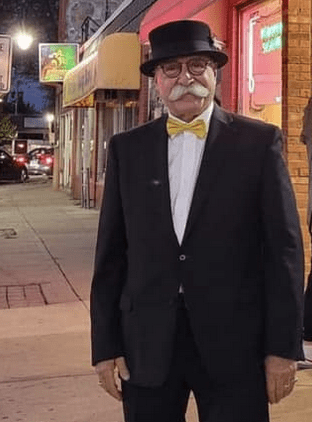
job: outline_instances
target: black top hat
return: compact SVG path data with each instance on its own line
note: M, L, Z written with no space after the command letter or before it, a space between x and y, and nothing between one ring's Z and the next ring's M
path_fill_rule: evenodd
M147 76L154 76L154 72L156 67L160 62L177 57L198 54L206 54L214 60L218 68L223 66L228 62L228 57L225 53L220 51L214 44L209 26L203 22L187 20L181 20L167 23L152 30L149 35L152 52L152 59L142 64L140 68L143 74Z

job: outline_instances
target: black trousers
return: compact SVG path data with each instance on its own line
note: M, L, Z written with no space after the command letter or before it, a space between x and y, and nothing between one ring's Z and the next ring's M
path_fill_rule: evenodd
M311 267L311 271L309 275L308 280L307 287L305 291L304 302L304 340L308 341L312 341L312 265Z
M224 381L211 380L202 364L190 327L187 311L183 305L183 299L181 299L178 313L175 344L171 368L167 380L162 386L150 388L138 386L122 381L123 405L125 422L185 422L185 415L190 392L193 392L197 405L199 422L269 422L267 400L265 386L264 374L262 370L254 382L227 385Z

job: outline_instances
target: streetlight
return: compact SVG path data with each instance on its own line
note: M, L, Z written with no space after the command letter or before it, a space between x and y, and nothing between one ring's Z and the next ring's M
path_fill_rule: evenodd
M47 121L50 123L52 123L54 120L54 114L50 113L47 113L45 116Z
M17 45L21 50L25 51L29 49L33 41L33 39L32 35L25 32L25 30L21 30L23 31L18 32L14 38L15 41ZM18 96L19 86L21 82L18 78L17 78L14 85L15 85L15 93L14 110L14 114L18 116Z
M21 32L16 35L16 41L19 48L23 50L27 50L31 45L33 41L33 37L31 35L24 32Z

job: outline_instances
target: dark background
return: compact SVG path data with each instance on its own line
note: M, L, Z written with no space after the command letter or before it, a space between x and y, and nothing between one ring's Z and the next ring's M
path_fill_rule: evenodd
M39 83L39 67L38 44L57 42L58 8L59 4L58 0L0 0L0 33L10 35L13 39L17 33L23 30L27 33L32 35L34 39L32 45L28 50L24 51L19 48L14 40L13 41L12 75L11 90L4 98L3 106L2 110L3 114L9 113L14 114L16 103L16 95L18 95L18 113L31 115L40 113L44 111L53 111L54 105L54 89Z

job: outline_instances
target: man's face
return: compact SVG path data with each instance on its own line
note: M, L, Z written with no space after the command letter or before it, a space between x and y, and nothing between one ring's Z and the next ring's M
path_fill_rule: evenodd
M156 67L154 79L157 93L173 115L187 122L191 121L203 112L210 104L213 100L216 87L216 66L207 56L197 55L174 59L166 62Z

